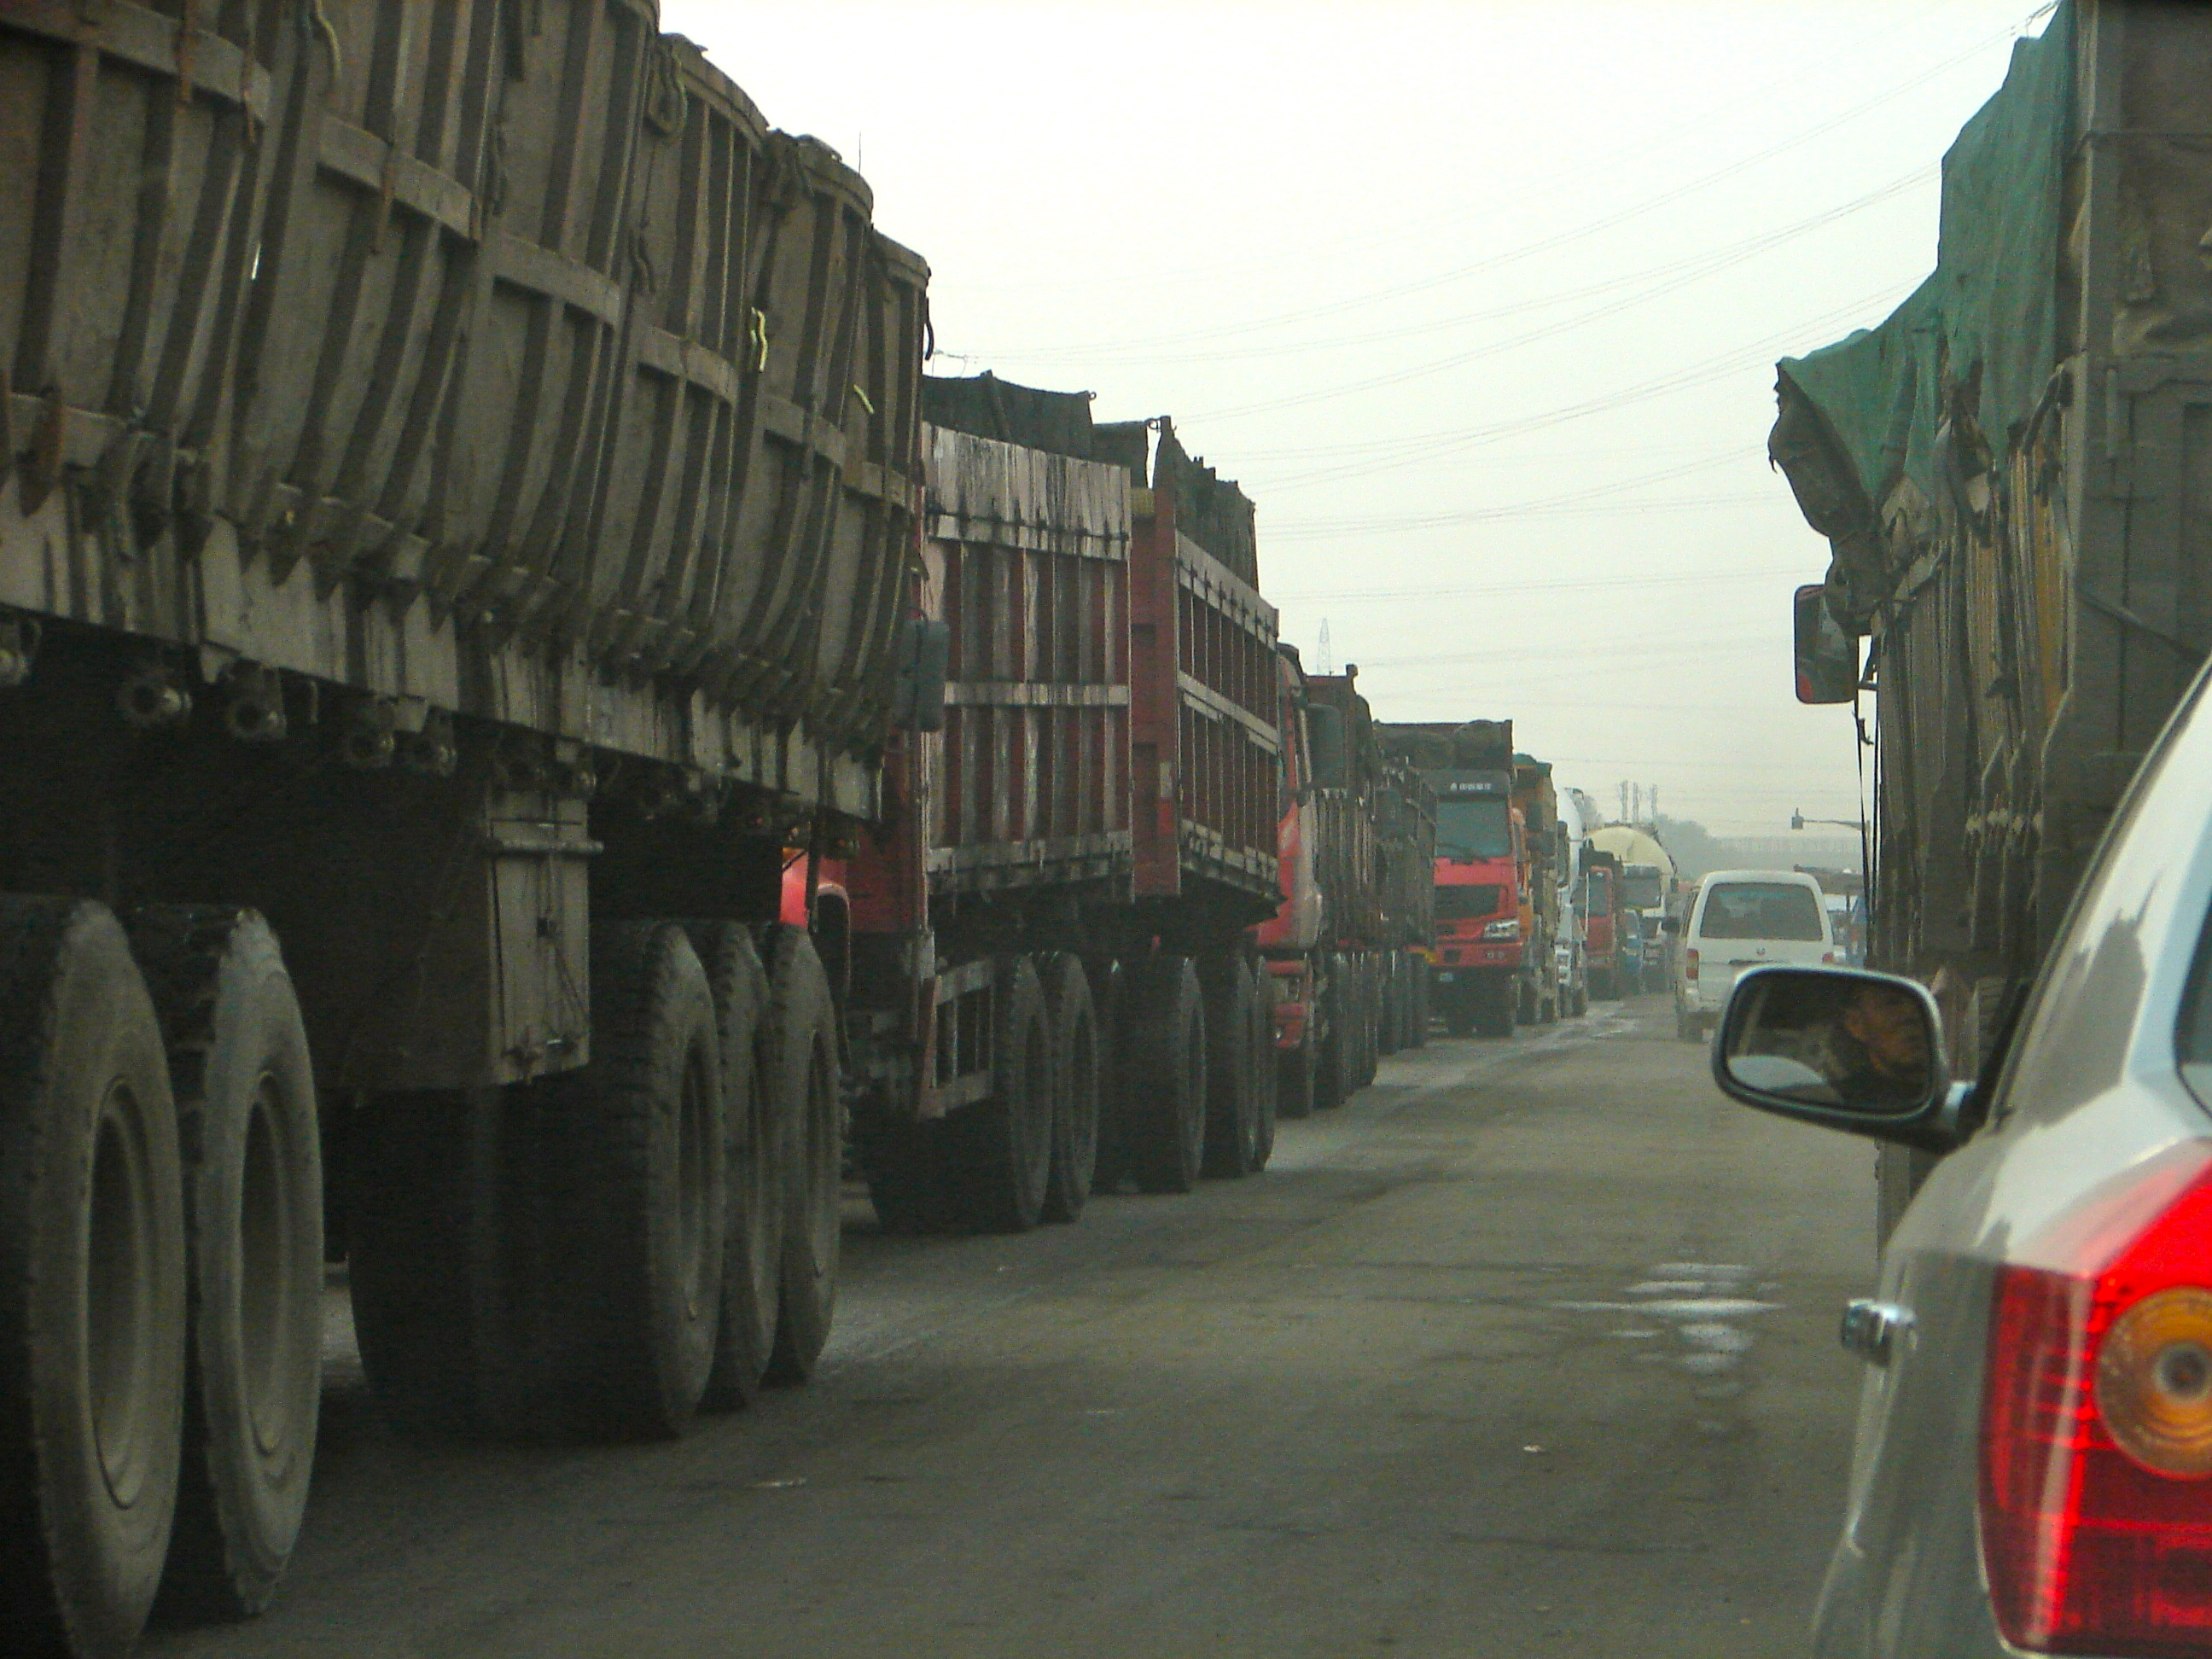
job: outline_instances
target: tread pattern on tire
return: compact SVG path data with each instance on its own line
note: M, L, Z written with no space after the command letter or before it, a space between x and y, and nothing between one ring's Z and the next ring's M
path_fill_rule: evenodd
M944 1125L947 1167L963 1223L970 1227L993 1232L1024 1232L1038 1224L1048 1196L1056 1087L1048 1012L1042 980L1031 957L1003 958L996 966L993 1007L992 1094L952 1112Z
M1241 1178L1257 1167L1259 1157L1259 1100L1252 1036L1253 988L1249 967L1240 953L1219 951L1200 959L1199 976L1205 1003L1207 1033L1206 1131L1201 1167L1204 1174L1215 1178Z
M713 1360L723 1254L718 1247L696 1262L702 1281L696 1307L684 1304L673 1276L687 1270L677 1210L685 1128L676 1096L688 1085L708 1123L703 1139L715 1149L726 1145L716 1012L705 969L680 926L666 921L605 921L594 926L591 953L592 1063L549 1085L542 1154L550 1238L561 1241L566 1265L548 1277L553 1366L552 1431L589 1439L671 1437L680 1433L702 1397ZM696 1162L707 1188L701 1225L722 1240L726 1163L712 1156Z
M1121 1043L1123 1074L1120 1103L1127 1158L1139 1190L1150 1194L1177 1194L1189 1192L1200 1176L1206 1128L1207 1030L1198 979L1188 957L1162 954L1130 965Z
M688 921L684 928L706 969L716 1012L727 1155L722 1293L713 1364L700 1407L720 1413L748 1406L760 1393L772 1347L777 1312L785 1159L789 1156L789 1132L760 1083L758 1048L769 994L768 978L750 933L741 922Z
M843 1127L834 1008L828 981L813 944L803 928L779 924L771 934L769 999L761 1049L765 1086L776 1091L793 1132L787 1182L777 1328L765 1380L774 1386L794 1386L810 1380L827 1340L834 1315L841 1244L839 1192Z
M0 1594L12 1650L119 1659L130 1650L153 1604L169 1541L181 1445L186 1318L181 1165L167 1067L156 1016L120 926L104 907L88 901L0 897ZM149 1244L116 1285L134 1297L135 1323L147 1340L130 1440L138 1456L134 1501L116 1504L93 1442L85 1334L94 1314L96 1264L73 1253L88 1230L79 1201L96 1193L126 1202ZM105 1188L98 1151L118 1120L133 1143L123 1158L124 1190Z
M1074 953L1060 952L1048 959L1042 980L1057 1078L1054 1117L1052 1158L1043 1212L1047 1220L1068 1224L1079 1218L1094 1182L1097 1165L1103 1058L1095 1006L1085 963Z
M204 1620L233 1620L260 1612L275 1595L303 1518L313 1458L321 1385L322 1171L313 1079L302 1017L275 937L258 914L232 906L159 905L136 909L125 921L161 1023L185 1159L190 1326L184 1454L177 1519L160 1602L167 1617ZM216 1097L261 1089L274 1085L264 1153L278 1159L283 1191L269 1193L286 1212L276 1231L291 1252L279 1316L290 1316L283 1346L279 1411L256 1411L246 1395L264 1364L246 1352L241 1312L252 1270L239 1248L250 1132L247 1100ZM272 1419L285 1426L279 1447L267 1444Z

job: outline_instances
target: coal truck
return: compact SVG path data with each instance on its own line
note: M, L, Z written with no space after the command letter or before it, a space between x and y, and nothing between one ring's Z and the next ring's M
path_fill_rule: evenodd
M1386 758L1367 699L1357 690L1357 665L1337 676L1307 672L1295 648L1283 646L1277 667L1287 763L1280 848L1280 905L1257 933L1273 990L1280 1109L1289 1117L1334 1107L1372 1081L1382 1056L1425 1043L1428 1021L1426 965L1418 953L1432 922L1425 878L1437 834L1434 798L1418 774Z
M1554 943L1559 927L1559 836L1555 791L1548 766L1515 753L1512 721L1388 723L1381 734L1388 750L1419 775L1437 798L1437 824L1432 873L1433 932L1425 948L1436 1011L1454 1034L1510 1036L1520 1023L1550 1023L1564 1012Z
M780 132L644 0L244 0L0 6L0 118L15 187L0 194L0 1607L10 1644L88 1656L125 1652L157 1597L179 1618L239 1617L268 1603L298 1534L314 1460L326 1261L346 1278L364 1369L384 1414L408 1432L562 1439L653 1437L811 1372L831 1328L848 1166L890 1223L1015 1227L1073 1213L1101 1182L1167 1192L1265 1161L1276 1046L1254 926L1276 913L1285 783L1274 614L1258 592L1249 501L1182 450L1166 422L1096 430L1042 394L1002 431L975 411L1011 394L925 386L927 264L872 228L867 185L823 144Z
M2212 453L2212 274L2202 250L2212 157L2197 135L2212 77L2212 10L2129 0L2064 0L2037 37L2016 43L2004 82L1946 153L1936 268L1889 317L1836 344L1781 362L1771 450L1808 521L1832 550L1825 580L1798 590L1793 618L1799 700L1860 704L1876 729L1870 965L1923 978L1943 1007L1954 1069L1968 1073L2001 1039L2124 788L2212 644L2211 544L2196 502ZM1884 1222L1900 1211L1925 1156L1883 1152Z

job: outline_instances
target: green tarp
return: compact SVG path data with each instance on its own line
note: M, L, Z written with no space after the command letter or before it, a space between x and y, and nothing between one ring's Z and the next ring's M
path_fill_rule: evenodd
M2016 42L2004 85L1964 127L1944 159L1937 262L1934 272L1881 325L1778 367L1782 414L1771 445L1814 526L1844 544L1874 538L1873 514L1901 478L1910 477L1932 501L1945 460L1939 436L1948 419L1958 447L1986 449L1999 464L2033 416L2053 372L2058 350L2057 285L2064 172L2074 139L2075 14L2070 0L2060 5L2041 36Z

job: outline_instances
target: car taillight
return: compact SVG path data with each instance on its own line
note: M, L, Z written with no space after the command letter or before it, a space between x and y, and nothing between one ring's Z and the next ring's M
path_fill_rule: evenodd
M1832 951L1824 951L1820 959L1823 965L1833 965L1836 961L1836 955Z
M1684 976L1686 980L1695 981L1698 979L1699 953L1696 949L1688 949L1684 953Z
M2212 1146L2193 1141L2156 1159L2000 1269L1995 1289L1984 1399L1980 1504L1984 1565L1997 1621L2008 1642L2034 1650L2143 1656L2203 1655L2212 1644Z

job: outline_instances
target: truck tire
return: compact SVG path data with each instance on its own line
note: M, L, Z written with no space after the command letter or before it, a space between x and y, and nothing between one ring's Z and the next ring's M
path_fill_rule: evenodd
M179 1480L186 1337L186 1251L178 1138L160 1024L122 928L103 905L66 898L0 897L0 1599L9 1650L119 1659L130 1650L153 1605L168 1547Z
M1376 963L1373 953L1360 951L1352 970L1352 1005L1354 1008L1354 1018L1352 1022L1352 1054L1354 1057L1354 1071L1347 1092L1355 1095L1376 1080L1376 1015L1378 1012L1378 1000L1376 996Z
M1316 1051L1314 1105L1318 1109L1330 1109L1340 1105L1350 1091L1349 1022L1347 1012L1348 967L1343 957L1330 953L1322 958L1323 986L1317 1000L1323 1032Z
M770 994L762 1045L762 1079L789 1128L791 1155L785 1162L783 1226L780 1258L777 1327L765 1380L778 1386L795 1386L811 1379L833 1321L842 1246L842 1099L836 1018L830 986L811 940L801 927L778 926L771 951Z
M1102 1053L1088 975L1080 957L1063 951L1047 958L1043 985L1056 1079L1049 1172L1042 1212L1047 1220L1070 1224L1080 1217L1095 1179L1098 1150Z
M714 1360L700 1407L717 1413L741 1408L758 1396L773 1345L777 1316L783 1201L782 1176L789 1155L790 1127L776 1109L781 1104L760 1086L758 1048L769 985L751 936L744 924L728 921L687 923L684 928L706 971L716 1014L726 1146L724 1261Z
M1123 1072L1121 1017L1124 1002L1125 972L1121 963L1107 957L1090 963L1089 980L1093 998L1096 1029L1102 1036L1099 1049L1099 1126L1091 1194L1117 1193L1128 1178L1128 1165L1119 1116Z
M962 1222L977 1231L1004 1233L1022 1232L1035 1227L1043 1214L1051 1176L1058 1083L1053 1039L1041 978L1032 960L1025 956L1001 959L997 965L993 1004L992 1092L986 1099L957 1109L946 1119L947 1165Z
M1256 1127L1252 1170L1255 1173L1267 1168L1275 1146L1279 1107L1278 1091L1279 1073L1275 1061L1273 1009L1263 968L1255 966L1251 970L1253 988L1246 1048L1255 1089Z
M125 923L161 1024L184 1157L189 1323L185 1418L178 1510L161 1598L165 1614L195 1620L236 1620L261 1612L271 1599L300 1532L313 1462L320 1401L323 1270L322 1176L316 1093L302 1016L276 938L258 914L229 907L155 906L133 912Z
M1249 968L1241 955L1221 951L1200 958L1199 970L1206 1028L1214 1039L1207 1043L1206 1127L1201 1165L1202 1174L1217 1178L1241 1178L1259 1166L1259 1100L1251 1033L1254 998Z
M714 1360L726 1245L727 1133L717 1012L707 972L680 925L663 921L597 922L591 947L592 1056L588 1066L549 1084L542 1154L546 1183L548 1243L559 1252L547 1275L556 1432L588 1438L672 1438L682 1432L702 1400Z
M1401 987L1395 953L1387 952L1378 958L1380 971L1380 1009L1376 1029L1376 1048L1378 1058L1394 1054L1402 1045Z
M1425 1048L1428 1040L1431 1014L1430 966L1425 958L1414 955L1408 963L1411 991L1409 1028L1407 1047L1417 1049Z
M1480 1036L1496 1039L1510 1039L1515 1035L1519 1008L1519 994L1516 983L1508 981L1488 988L1484 1005L1480 1010L1478 1027Z
M1121 1092L1118 1104L1132 1175L1139 1190L1150 1194L1186 1194L1195 1186L1201 1170L1207 1121L1207 1026L1199 980L1189 957L1163 954L1128 965L1121 1035Z

